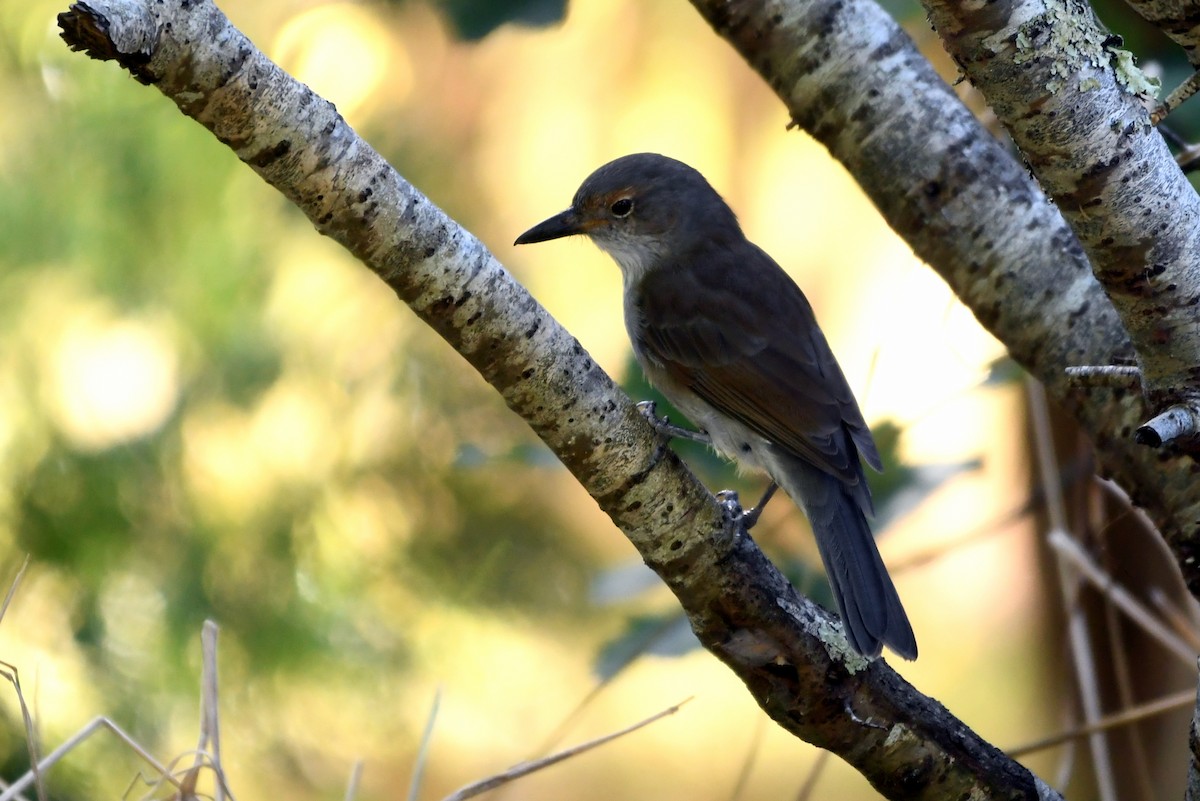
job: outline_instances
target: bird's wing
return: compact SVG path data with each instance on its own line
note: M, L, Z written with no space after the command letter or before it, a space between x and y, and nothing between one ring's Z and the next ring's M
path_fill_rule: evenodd
M633 333L644 356L653 359L672 377L722 413L741 422L760 435L849 484L858 484L862 476L858 453L878 471L881 460L850 389L804 295L787 274L761 250L746 241L745 246L722 250L716 259L705 253L703 268L677 266L653 271L644 279L637 298L638 319Z

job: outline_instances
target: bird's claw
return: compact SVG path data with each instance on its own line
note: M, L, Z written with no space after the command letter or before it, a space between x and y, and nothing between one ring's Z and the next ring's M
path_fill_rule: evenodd
M748 533L757 523L766 505L777 489L777 485L773 481L756 506L745 510L741 505L738 492L734 490L724 490L716 493L715 498L722 507L726 516L737 528L740 533Z
M693 431L674 424L666 416L658 417L656 410L656 401L647 400L636 403L638 410L659 436L666 439L680 438L711 445L711 439L706 432L698 431Z
M722 509L725 530L731 541L748 532L749 528L745 523L746 512L741 506L738 492L734 490L723 490L716 493L714 497Z

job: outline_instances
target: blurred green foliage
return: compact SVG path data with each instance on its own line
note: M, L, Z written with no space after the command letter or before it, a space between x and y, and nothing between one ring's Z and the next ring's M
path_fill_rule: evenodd
M540 502L547 480L570 481L522 423L380 284L333 247L212 135L117 69L68 54L65 47L51 58L5 48L0 94L26 113L2 124L6 142L0 167L0 565L16 565L28 552L33 576L53 577L60 591L38 602L58 603L90 685L81 706L115 717L149 749L161 744L167 720L195 706L196 641L204 618L220 621L225 652L248 671L234 679L249 684L335 668L341 682L381 667L398 683L412 659L410 620L422 610L443 605L517 616L536 614L545 626L571 626L589 615L585 594L593 557L586 542L572 535L571 507ZM88 392L139 394L145 363L70 361L71 348L132 327L146 346L176 367L152 387L168 399L161 417L108 436ZM12 717L0 762L14 777L29 757ZM100 797L65 771L54 782L57 797ZM5 8L6 26L28 25L29 10ZM485 455L466 465L456 458L466 448ZM93 384L81 383L79 371L97 371ZM282 423L272 410L301 411ZM50 741L66 734L49 726Z
M559 21L565 13L566 0L439 0L439 4L445 11L459 35L468 40L480 39L502 24L513 22L532 25L544 25Z

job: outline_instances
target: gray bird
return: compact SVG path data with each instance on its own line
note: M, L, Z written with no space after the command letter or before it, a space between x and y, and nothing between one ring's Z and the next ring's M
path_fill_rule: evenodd
M859 456L880 471L881 459L853 395L802 291L771 257L745 238L734 213L700 173L683 162L644 152L616 159L593 172L576 192L570 208L522 233L515 244L533 243L584 233L616 261L623 275L625 324L637 359L651 383L710 437L713 448L743 467L765 472L804 510L810 522L851 646L864 656L878 656L884 644L908 660L918 656L914 634L866 520L874 511Z

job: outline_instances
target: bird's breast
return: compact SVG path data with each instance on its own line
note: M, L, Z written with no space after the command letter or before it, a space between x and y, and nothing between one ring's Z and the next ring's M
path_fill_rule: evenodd
M737 463L739 468L760 472L764 470L763 459L769 442L743 424L719 411L678 378L667 363L649 347L643 334L642 320L634 303L626 307L626 324L634 354L648 381L695 426L708 434L716 451Z

